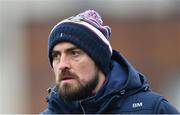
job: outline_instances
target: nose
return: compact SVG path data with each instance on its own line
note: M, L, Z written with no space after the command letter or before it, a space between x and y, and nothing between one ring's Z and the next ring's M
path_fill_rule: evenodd
M68 62L70 62L68 58L69 57L67 57L64 55L62 55L60 59L60 61L58 65L58 69L62 70L67 69L71 68L70 67L70 63Z

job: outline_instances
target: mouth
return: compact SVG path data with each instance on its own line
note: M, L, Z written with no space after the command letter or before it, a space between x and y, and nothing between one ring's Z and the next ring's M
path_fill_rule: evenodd
M59 80L62 81L67 81L75 79L71 76L64 76Z
M74 78L68 77L61 79L64 80L69 80Z
M61 72L59 76L59 82L70 82L76 79L77 78L76 75L67 70L65 70Z

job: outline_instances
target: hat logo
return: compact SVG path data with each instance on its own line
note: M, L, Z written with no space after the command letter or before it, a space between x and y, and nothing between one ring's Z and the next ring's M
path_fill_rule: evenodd
M60 39L63 35L63 34L62 32L60 35Z

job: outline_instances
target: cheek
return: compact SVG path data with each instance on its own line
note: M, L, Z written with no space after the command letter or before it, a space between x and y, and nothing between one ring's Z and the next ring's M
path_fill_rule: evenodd
M54 76L55 74L55 80L58 81L59 77L58 78L59 75L58 70L56 66L53 66Z
M94 69L94 65L86 64L85 64L81 66L81 72L84 76L85 75L93 73Z
M74 66L74 70L79 77L79 78L82 82L86 82L90 80L94 77L96 70L96 68L94 62L93 62L90 60L91 61L87 60L89 61L85 61L77 64L75 68Z

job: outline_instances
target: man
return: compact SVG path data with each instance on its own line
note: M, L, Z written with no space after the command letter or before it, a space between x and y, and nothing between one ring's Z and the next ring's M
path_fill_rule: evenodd
M103 22L100 16L96 11L92 10L88 10L78 15L67 19L66 19L58 23L52 30L49 37L48 46L48 54L50 63L54 71L55 75L56 82L56 86L50 89L48 98L47 96L48 107L42 113L46 114L63 113L67 114L69 113L88 114L92 114L94 113L99 114L106 113L110 114L117 113L115 114L136 113L148 114L159 113L179 113L165 98L150 90L149 86L144 76L134 69L123 56L116 51L112 49L112 48L108 40L110 36L112 30L107 26L103 26Z

